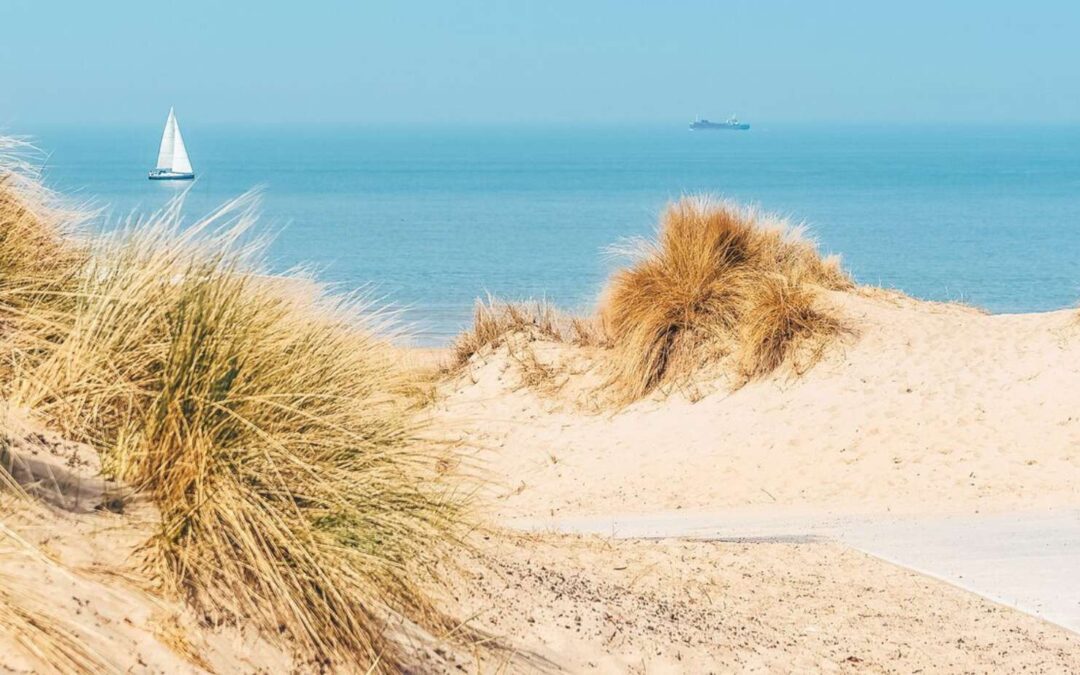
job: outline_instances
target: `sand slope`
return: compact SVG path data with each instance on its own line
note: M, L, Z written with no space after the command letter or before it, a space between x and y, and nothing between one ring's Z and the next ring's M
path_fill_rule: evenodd
M26 511L5 517L5 523L34 548L22 547L0 535L0 572L16 606L29 607L50 624L71 632L86 648L96 653L109 672L179 673L288 671L292 659L261 639L252 631L233 626L208 627L179 603L167 601L153 594L135 563L134 550L152 532L147 513L80 515ZM45 672L44 665L57 666L51 659L35 660L17 643L17 636L7 632L0 636L0 666L18 672Z
M559 343L520 340L476 355L465 372L443 383L433 422L452 431L466 460L488 479L480 501L497 523L528 528L607 522L716 523L833 523L860 516L879 523L882 517L1077 509L1080 501L1080 325L1075 311L996 317L959 305L927 303L884 291L862 290L828 296L854 333L801 377L785 371L738 388L718 371L622 409L605 408L596 392L604 377L598 351ZM834 543L773 541L737 543L579 538L547 534L494 545L497 574L483 574L476 589L460 594L493 632L515 636L515 644L573 672L980 672L1068 672L1080 668L1080 646L1074 634L970 593Z
M521 361L502 349L475 358L469 372L447 385L437 419L457 430L466 453L482 461L494 482L492 508L499 519L760 507L852 513L972 511L1080 504L1080 329L1075 312L990 316L966 307L914 301L898 294L879 291L829 296L858 335L831 349L817 366L799 378L781 372L732 391L722 382L701 382L685 390L665 393L616 412L591 413L579 406L585 380L596 381L587 353L568 345L532 344L537 359L565 372L560 382L544 391L523 385Z

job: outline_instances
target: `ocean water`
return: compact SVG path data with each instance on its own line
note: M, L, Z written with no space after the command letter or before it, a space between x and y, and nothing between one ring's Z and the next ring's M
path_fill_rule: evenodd
M545 298L571 310L588 309L617 260L608 250L624 238L650 234L665 203L684 194L708 193L758 205L807 224L824 251L840 253L858 281L898 288L921 298L966 301L995 312L1028 312L1073 306L1080 298L1080 127L866 127L755 124L749 132L690 132L680 123L670 127L570 128L345 129L199 127L180 122L198 178L193 185L147 181L160 137L160 127L11 129L31 135L46 154L45 173L49 185L103 207L111 220L160 207L179 190L188 189L186 212L193 218L256 186L262 190L263 227L276 234L270 253L273 267L282 269L306 262L343 291L365 287L400 309L418 344L444 344L468 322L474 300L489 293L508 299Z

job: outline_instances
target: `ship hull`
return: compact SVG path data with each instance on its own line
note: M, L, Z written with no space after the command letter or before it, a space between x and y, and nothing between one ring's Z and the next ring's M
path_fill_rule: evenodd
M712 125L697 125L691 124L689 128L692 131L718 131L722 130L735 131L740 131L749 130L750 126L749 124L740 123L736 125L726 125L722 124Z
M194 173L184 173L168 171L157 171L148 173L148 180L192 180L196 177Z

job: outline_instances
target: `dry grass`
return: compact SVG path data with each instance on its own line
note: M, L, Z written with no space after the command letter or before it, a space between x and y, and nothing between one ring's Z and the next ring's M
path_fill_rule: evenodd
M17 291L26 292L34 290L38 284L55 280L57 267L69 269L78 261L78 251L65 236L68 224L58 218L59 214L50 212L46 203L35 204L31 201L17 196L19 192L8 185L16 180L15 176L0 174L0 268L6 272L1 282L12 298Z
M193 665L207 672L213 672L214 670L210 663L205 659L199 649L190 640L188 631L174 612L159 611L152 617L151 628L154 636L161 644L165 645L174 653Z
M27 158L35 156L33 149L23 142L0 136L0 298L0 330L22 315L27 306L33 305L41 321L47 321L70 309L70 292L76 272L85 260L86 247L76 238L89 214L83 210L63 208L55 195L43 187ZM0 369L11 364L5 359Z
M607 348L611 346L602 316L578 317L570 317L569 326L569 342L578 346Z
M457 337L452 348L453 354L451 368L460 368L469 362L473 356L484 351L499 348L509 336L518 333L562 342L563 338L557 314L551 306L541 301L530 303L516 303L504 302L491 297L485 301L476 301L472 327Z
M816 288L779 274L762 278L749 297L749 304L740 328L739 371L747 378L761 377L779 368L789 357L793 349L801 345L810 346L812 353L806 364L794 364L797 369L816 361L824 342L819 338L827 338L840 333L845 329L839 320L818 308ZM808 344L818 337L815 344Z
M508 302L489 297L486 301L476 301L472 327L460 335L454 342L451 369L456 370L468 363L474 355L495 349L505 344L510 337L517 336L527 341L540 340L571 343L583 346L601 346L605 338L602 330L594 319L567 315L544 301Z
M524 347L539 339L602 348L601 358L610 371L614 394L604 395L615 404L638 400L666 382L685 384L689 375L715 363L731 363L739 382L763 376L789 362L798 373L814 363L830 339L846 329L821 301L821 290L847 290L855 287L835 256L822 257L800 229L779 218L728 203L690 197L668 206L655 241L635 241L628 249L633 264L612 276L595 318L569 317L545 303L508 303L490 299L477 303L472 327L455 341L452 371L461 368L476 355L508 344L525 383L532 388L556 390L560 387L550 368Z
M802 238L800 230L789 226L785 221L734 205L689 197L669 206L663 218L655 241L637 242L633 248L634 264L614 275L602 299L600 312L614 350L611 355L613 380L626 401L642 397L664 382L685 376L711 362L733 355L743 378L758 377L774 370L806 339L826 339L837 332L841 324L818 305L819 290L852 288L852 283L835 258L822 259L812 243Z
M15 224L41 236L0 239L0 278L1 347L6 367L5 396L72 438L95 446L109 472L151 495L162 515L161 532L145 546L145 560L166 590L183 596L211 621L251 620L271 638L288 643L309 666L397 671L408 657L388 633L388 622L406 619L439 633L451 625L419 589L419 577L452 536L459 506L434 475L440 453L418 441L408 374L397 368L392 347L374 335L370 311L355 300L327 297L314 285L260 275L260 246L246 235L255 219L245 199L188 228L181 227L179 202L165 211L70 255L50 214L20 210L28 192L11 182L0 185L3 225ZM40 250L59 245L63 264L28 269L21 267L29 245Z

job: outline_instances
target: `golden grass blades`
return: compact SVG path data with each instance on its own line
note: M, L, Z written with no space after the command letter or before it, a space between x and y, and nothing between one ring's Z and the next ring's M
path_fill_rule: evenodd
M325 297L314 283L259 274L260 243L246 236L256 217L246 197L186 229L181 226L179 204L97 243L79 270L67 312L41 321L32 311L20 314L5 342L15 364L11 397L71 437L98 447L107 470L152 496L162 514L162 531L146 547L147 560L167 588L183 595L210 620L249 618L271 638L287 642L310 667L398 670L407 657L387 629L395 621L412 621L436 632L450 625L419 589L419 579L441 547L450 542L459 507L435 478L436 452L416 441L419 430L401 393L410 389L389 345L363 327L371 312L354 300Z
M0 329L12 318L32 309L41 321L48 320L55 312L67 309L65 295L86 255L85 247L75 238L90 215L87 210L66 207L57 196L43 186L30 161L35 154L33 147L24 141L0 136Z
M521 302L505 302L489 296L486 301L478 300L475 305L472 327L457 337L452 348L453 354L451 368L459 368L467 364L472 357L486 348L497 348L512 334L523 333L532 338L542 338L554 341L564 341L569 328L578 334L577 330L570 327L571 320L564 317L549 304L543 301Z
M739 370L745 378L751 379L770 374L789 359L796 361L793 365L798 372L802 372L814 364L821 354L822 348L829 339L845 332L845 328L839 320L820 307L820 302L813 287L780 274L764 277L753 287L753 291L747 301L749 305L745 319L740 326ZM806 347L805 358L795 359L794 350L799 347Z
M724 202L715 202L705 198L685 198L668 206L654 241L638 241L632 248L632 265L615 273L601 299L600 316L613 348L611 359L612 380L626 402L641 398L666 381L681 378L713 361L740 354L740 370L751 376L761 376L777 368L798 340L814 328L826 326L825 314L808 309L821 289L843 290L853 286L836 258L822 259L813 244L782 219Z

